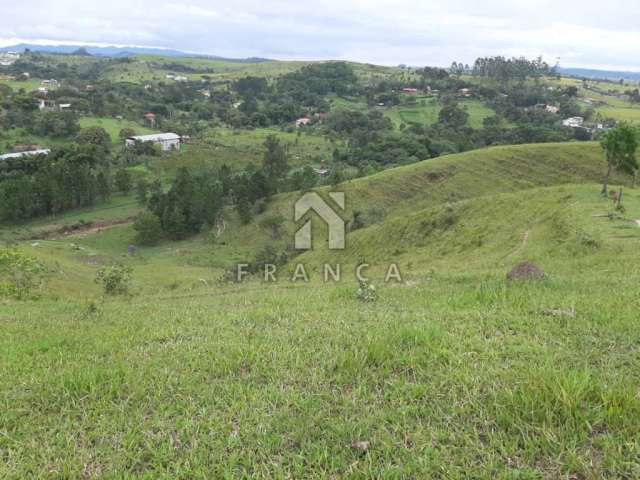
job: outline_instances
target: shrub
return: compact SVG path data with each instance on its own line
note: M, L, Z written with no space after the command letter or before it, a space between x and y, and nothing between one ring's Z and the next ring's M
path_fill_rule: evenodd
M359 287L356 293L356 298L363 302L374 302L378 299L378 295L376 290L374 286L368 282L364 280L359 282Z
M0 297L12 297L18 299L30 298L33 294L33 290L41 285L44 272L43 266L35 259L15 249L0 249Z
M136 219L134 223L134 229L136 232L136 243L143 245L156 245L161 239L163 234L160 219L152 213L148 212L142 212Z
M106 295L124 295L128 293L132 270L131 267L120 265L104 266L98 271L95 282L101 284Z
M288 259L288 255L286 251L280 251L275 247L271 245L268 245L257 252L255 259L249 270L253 273L263 271L266 265L274 265L279 266L285 264Z

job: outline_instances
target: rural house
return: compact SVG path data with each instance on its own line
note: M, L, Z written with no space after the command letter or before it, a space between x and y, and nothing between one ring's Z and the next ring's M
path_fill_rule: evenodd
M583 126L584 122L584 118L582 117L570 117L570 118L563 120L562 124L564 127L575 128L580 128Z
M162 151L171 151L180 149L181 141L181 136L174 133L163 133L159 134L154 134L138 136L133 136L126 139L125 143L127 147L132 147L138 142L143 143L150 142L160 146Z

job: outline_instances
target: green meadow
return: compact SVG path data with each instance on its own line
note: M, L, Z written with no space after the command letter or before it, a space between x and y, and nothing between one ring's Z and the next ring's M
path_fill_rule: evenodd
M249 261L264 244L289 244L295 227L288 220L280 239L265 230L260 219L280 213L288 219L297 194L278 195L255 221L244 227L231 211L226 213L224 232L205 232L189 240L141 248L133 255L126 254L135 234L130 224L55 235L63 225L128 219L138 209L131 197L118 197L102 207L1 229L3 239L47 266L40 299L1 302L0 478L484 478L488 479L633 478L640 476L640 377L636 357L639 272L636 263L640 237L640 193L626 186L623 213L599 194L605 159L597 143L500 147L453 155L391 170L336 186L347 195L347 219L357 210L365 213L366 225L348 232L346 251L328 251L317 223L315 249L293 258L278 269L278 283L264 282L259 272L241 284L222 281L223 272L239 262ZM120 261L134 269L129 296L105 297L94 280L98 267ZM511 268L526 259L545 269L545 280L512 282L505 278ZM358 301L355 266L370 263L366 272L377 291L376 301ZM322 264L342 264L342 281L324 283ZM398 264L403 281L383 282L388 264ZM297 263L305 265L310 281L290 281ZM629 181L616 176L613 189ZM230 132L225 143L237 147Z
M96 117L84 116L79 118L79 124L81 128L94 127L102 127L110 136L114 143L120 143L119 133L122 129L127 128L133 129L137 135L142 135L154 133L156 130L144 126L139 123L128 120L123 120L107 117Z

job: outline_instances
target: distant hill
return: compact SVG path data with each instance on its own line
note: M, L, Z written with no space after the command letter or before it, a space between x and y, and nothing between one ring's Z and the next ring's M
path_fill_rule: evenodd
M575 68L564 68L560 67L557 72L563 75L584 78L610 80L618 81L622 79L636 82L640 82L640 72L633 72L615 71L591 69Z
M110 46L102 47L82 45L42 45L21 43L19 44L0 48L0 52L22 52L27 49L32 51L52 54L71 55L85 55L108 57L127 57L143 55L153 55L173 57L187 57L204 58L242 63L259 63L273 60L268 59L251 57L253 58L240 59L228 58L212 55L207 55L192 53L176 50L159 48L137 47L122 47Z

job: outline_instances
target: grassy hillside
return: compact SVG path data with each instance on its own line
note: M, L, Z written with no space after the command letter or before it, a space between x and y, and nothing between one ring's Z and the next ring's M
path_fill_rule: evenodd
M485 196L415 212L354 233L349 247L378 263L398 256L407 277L402 284L383 284L379 271L370 270L380 298L372 303L358 302L351 272L338 284L280 282L276 284L200 285L191 289L156 289L128 299L91 300L97 292L71 290L73 297L0 305L3 360L0 419L0 475L4 478L118 476L189 478L249 477L258 478L633 478L640 474L635 439L639 425L638 370L632 355L640 339L637 328L637 248L640 237L632 220L640 217L640 194L629 192L624 216L609 221L610 201L599 198L597 184L559 186ZM504 278L510 266L523 259L533 259L546 269L548 280L514 285ZM154 276L183 280L160 259L171 251L167 246L144 252ZM76 241L108 250L107 236ZM59 257L58 269L68 276L82 271ZM320 251L299 258L309 265L324 260ZM194 242L172 245L172 250L194 248ZM153 276L139 264L135 275ZM47 251L66 246L50 242ZM455 222L442 221L453 213Z
M72 277L51 275L50 289L60 295L67 290L97 292L98 288L92 282L98 266L116 261L128 263L136 270L135 284L138 291L147 293L161 288L190 290L206 284L213 285L226 269L239 262L252 262L257 252L270 244L280 251L290 248L295 225L292 220L293 204L299 197L299 192L275 196L263 214L257 215L249 225L241 225L235 211L229 210L225 213L223 232L206 232L185 242L167 242L153 248L141 248L134 258L127 255L127 246L136 242L130 219L138 213L139 207L133 198L120 197L97 209L71 212L62 216L0 229L0 235L5 242L28 238L25 249L49 263L56 261L66 265L65 271L75 271ZM382 252L385 260L406 249L405 259L412 255L412 248L389 246L378 253L376 240L384 242L385 236L377 236L378 228L404 224L407 218L415 219L416 225L438 214L445 205L452 204L457 208L474 203L473 199L547 186L598 182L603 174L603 155L598 144L531 145L493 148L435 159L387 171L340 185L334 190L344 191L347 199L347 210L342 217L351 222L355 212L361 212L366 228L349 234L347 241L371 243L370 249L361 243L357 250L363 254L345 260L352 264L361 257L375 258ZM73 231L60 235L49 233L91 222L94 234ZM262 221L278 216L283 219L282 227L276 236ZM414 262L423 271L431 260L429 254ZM525 232L523 227L511 233L510 242L515 243ZM316 221L317 234L321 239L324 226ZM164 270L171 271L171 275L157 275ZM46 234L47 241L34 240ZM590 188L597 193L598 187L593 184Z
M597 143L577 143L573 144L546 144L498 147L451 155L385 171L374 175L350 181L337 186L334 190L345 192L347 207L344 219L351 220L354 212L360 212L370 219L368 223L375 223L403 215L409 215L423 209L486 195L519 191L530 188L563 184L599 182L603 177L605 168L602 150ZM243 229L229 228L221 239L227 243L243 245L245 238L251 238L254 244L273 243L269 235L258 227L259 219ZM278 196L273 200L264 216L279 215L289 220L298 192ZM293 231L293 225L288 225L283 238L289 239Z

